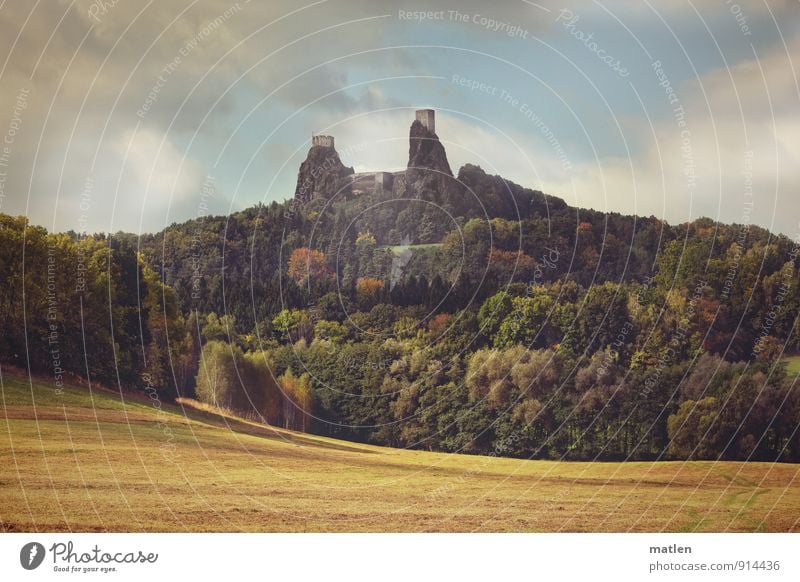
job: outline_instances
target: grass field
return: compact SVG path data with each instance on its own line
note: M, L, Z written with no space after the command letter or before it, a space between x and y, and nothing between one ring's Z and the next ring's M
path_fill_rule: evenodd
M387 449L278 430L211 412L165 405L160 414L148 398L131 399L112 392L69 387L59 396L51 383L3 373L0 421L0 529L10 531L641 531L794 531L800 529L800 482L797 465L729 462L587 463L518 460Z

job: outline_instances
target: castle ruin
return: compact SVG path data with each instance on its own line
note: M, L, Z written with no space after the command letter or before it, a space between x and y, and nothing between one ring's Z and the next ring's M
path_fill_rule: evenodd
M430 133L435 133L435 111L432 109L420 109L416 111L416 120L420 122Z
M407 170L394 172L380 171L354 173L352 168L345 168L336 153L334 137L330 135L312 134L312 146L305 161L301 164L295 198L304 202L317 197L327 197L336 192L345 192L349 195L393 194L397 196L405 195L410 176L413 183L419 182L419 173L424 173L433 168L442 174L441 179L452 175L444 150L435 135L432 141L430 134L435 134L435 109L417 109L414 117L425 130L412 124L410 136L410 156ZM420 143L427 144L422 149Z
M334 148L334 137L329 135L312 135L312 146L317 146L330 148Z

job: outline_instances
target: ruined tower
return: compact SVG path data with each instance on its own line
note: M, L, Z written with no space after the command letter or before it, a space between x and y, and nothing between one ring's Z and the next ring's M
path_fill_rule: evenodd
M435 111L432 109L420 109L416 111L416 120L420 122L430 133L435 133Z
M406 198L422 198L439 203L447 202L455 207L462 197L461 192L463 190L453 175L443 146L434 131L435 127L434 110L428 109L416 110L416 118L411 125L409 135L409 157L404 182Z
M329 135L312 135L312 146L319 146L323 147L334 148L334 137Z

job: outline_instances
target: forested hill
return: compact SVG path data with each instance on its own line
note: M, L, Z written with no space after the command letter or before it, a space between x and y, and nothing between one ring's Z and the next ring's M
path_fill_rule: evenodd
M717 298L737 298L733 306L744 305L750 296L742 276L768 276L789 261L794 242L753 225L724 225L705 218L687 224L671 225L654 217L639 217L570 207L561 200L490 175L477 166L467 165L460 169L457 180L472 197L473 207L464 199L461 213L452 220L439 208L450 209L451 204L431 205L424 199L394 201L381 193L298 207L291 202L260 205L228 216L206 217L171 226L154 235L136 236L117 232L114 238L142 252L148 264L175 290L182 310L234 314L241 332L251 331L258 322L270 319L282 308L304 308L312 297L344 291L347 299L354 299L357 279L371 277L387 282L381 302L402 305L419 304L419 292L448 312L468 307L504 288L568 280L586 288L602 282L643 283L658 275L666 287L689 288L704 278ZM310 249L333 277L287 277L289 259L295 249ZM750 302L761 303L756 295Z
M800 460L800 397L782 362L798 350L798 243L751 225L722 225L706 218L673 227L660 220L573 208L560 199L527 189L468 164L453 175L437 135L417 120L410 129L407 171L362 176L343 166L330 139L312 145L291 201L258 206L224 217L201 217L143 237L119 233L109 237L50 234L20 218L0 217L2 356L4 363L62 376L74 376L128 389L190 396L291 428L379 444L530 457L575 458L724 458Z

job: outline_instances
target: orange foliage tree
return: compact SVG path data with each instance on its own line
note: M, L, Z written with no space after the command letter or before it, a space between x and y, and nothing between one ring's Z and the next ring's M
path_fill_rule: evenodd
M360 306L367 308L377 303L384 286L384 282L380 279L369 277L363 277L357 279L356 286L356 292L357 300Z
M288 264L288 276L299 284L303 284L310 279L317 279L330 277L332 274L326 265L325 256L323 252L305 247L301 247L294 250L291 254Z

